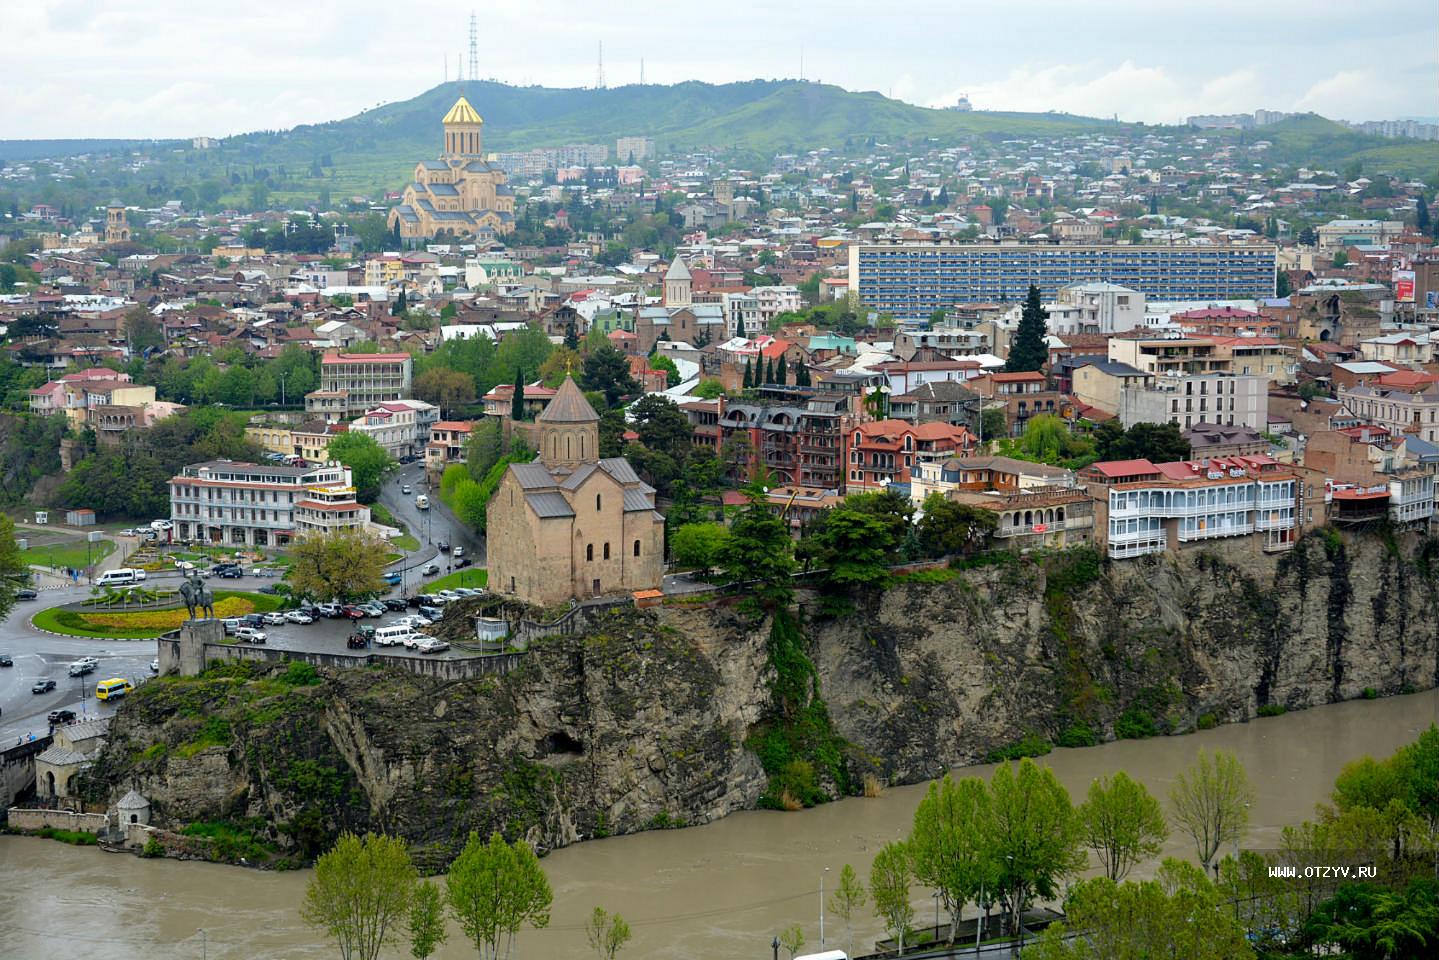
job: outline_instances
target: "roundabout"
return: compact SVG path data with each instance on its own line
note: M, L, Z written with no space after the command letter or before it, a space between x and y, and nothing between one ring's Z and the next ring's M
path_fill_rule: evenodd
M62 636L109 640L153 639L178 629L188 616L184 602L177 592L151 591L153 598L134 603L106 603L104 598L93 597L52 606L33 615L28 623L35 629ZM263 613L283 608L287 597L243 591L217 591L214 595L215 602L214 615L218 618L238 617L250 613Z

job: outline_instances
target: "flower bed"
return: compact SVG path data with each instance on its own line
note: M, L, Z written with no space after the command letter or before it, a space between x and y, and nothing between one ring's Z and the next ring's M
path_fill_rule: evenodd
M48 609L36 614L31 621L33 626L57 633L85 637L133 639L153 638L177 629L189 618L188 611L182 606L161 610L98 612L87 610L80 605ZM284 597L242 592L220 592L215 595L215 617L220 618L235 617L254 612L265 612L277 609L285 603Z

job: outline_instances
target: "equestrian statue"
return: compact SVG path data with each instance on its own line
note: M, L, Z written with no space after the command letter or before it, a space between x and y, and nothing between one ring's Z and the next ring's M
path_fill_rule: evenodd
M208 618L214 618L214 600L212 591L206 586L200 577L198 571L192 570L187 575L179 588L180 593L184 599L191 620L199 619L197 611L202 613Z

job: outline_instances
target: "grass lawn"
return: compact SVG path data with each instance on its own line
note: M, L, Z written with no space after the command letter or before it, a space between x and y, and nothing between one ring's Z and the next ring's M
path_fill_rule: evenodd
M55 608L42 611L32 618L32 626L57 633L80 637L130 639L147 639L156 637L175 629L188 618L187 610L183 606L171 610L93 613ZM218 617L235 616L252 612L267 612L283 607L286 597L237 591L216 591L215 595L216 613Z
M393 546L405 551L414 552L420 549L421 545L417 538L410 534L405 533L391 539L389 543Z
M91 563L96 563L114 551L115 547L113 542L106 540L90 543L82 539L70 539L56 542L50 545L37 545L21 552L21 560L28 565L41 565L53 567L65 567L84 568L87 563L87 545L89 549L89 559Z
M420 592L430 592L457 587L463 587L479 589L486 587L488 582L487 568L465 568L437 579L424 585Z

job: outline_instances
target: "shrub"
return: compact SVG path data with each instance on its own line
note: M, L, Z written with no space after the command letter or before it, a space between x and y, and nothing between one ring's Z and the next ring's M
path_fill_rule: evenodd
M1158 732L1155 722L1149 713L1141 708L1130 706L1115 722L1115 734L1118 739L1143 739L1155 736Z
M1278 716L1284 714L1287 708L1281 704L1266 704L1258 707L1257 714L1260 717L1267 717Z
M1056 742L1059 747L1084 747L1093 746L1098 743L1098 737L1087 723L1075 723L1061 732Z
M1017 742L991 751L987 757L987 762L997 762L1044 756L1052 751L1052 743L1037 732L1029 731Z
M1366 687L1362 692L1363 699L1370 700L1377 699L1379 695L1377 689L1373 687Z
M155 858L164 856L165 852L165 848L154 836L150 836L146 841L140 855L145 858Z
M36 834L43 838L52 839L72 845L97 845L97 836L93 833L85 831L74 831L47 827L43 827Z
M294 686L309 686L316 685L322 682L314 666L310 663L299 661L291 661L286 670L279 678L279 682Z
M1217 715L1211 712L1207 712L1198 717L1196 726L1200 730L1207 730L1212 729L1218 725L1218 720Z

